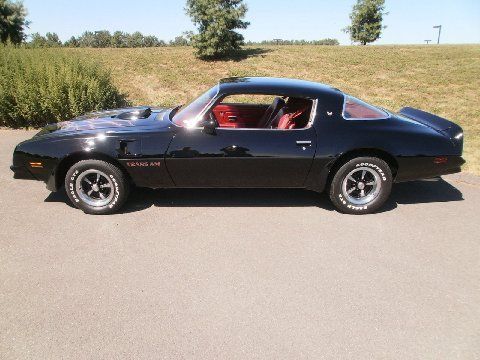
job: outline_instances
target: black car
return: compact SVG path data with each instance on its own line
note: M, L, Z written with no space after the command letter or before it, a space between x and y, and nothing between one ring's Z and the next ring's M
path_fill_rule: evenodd
M333 203L340 212L359 214L375 212L387 199L393 183L459 172L462 164L463 132L459 126L447 120L420 110L405 107L396 114L368 104L329 86L307 81L275 78L231 78L223 80L186 106L167 109L145 107L113 110L89 114L69 121L48 125L32 138L19 144L14 151L12 168L17 178L28 178L46 181L48 190L57 191L64 185L69 197L75 206L90 214L106 214L118 211L127 198L132 185L153 188L210 188L219 187L242 188L304 188L319 192L327 190Z

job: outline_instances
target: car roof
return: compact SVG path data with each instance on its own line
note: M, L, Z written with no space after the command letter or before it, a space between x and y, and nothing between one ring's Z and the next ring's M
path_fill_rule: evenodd
M344 95L340 90L327 85L315 82L297 79L266 77L234 77L221 79L218 85L220 94L230 94L253 93L277 95L294 96L316 97L320 95Z

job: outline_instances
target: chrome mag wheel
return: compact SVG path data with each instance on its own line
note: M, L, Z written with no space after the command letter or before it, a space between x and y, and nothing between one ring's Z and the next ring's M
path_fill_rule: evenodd
M358 205L365 205L373 201L379 194L382 186L381 177L374 169L367 167L358 167L348 173L344 179L342 185L342 192L344 197L353 204Z
M94 207L101 207L110 203L114 196L114 185L111 179L102 171L94 169L90 169L81 173L77 178L75 184L77 193L81 200L87 204Z

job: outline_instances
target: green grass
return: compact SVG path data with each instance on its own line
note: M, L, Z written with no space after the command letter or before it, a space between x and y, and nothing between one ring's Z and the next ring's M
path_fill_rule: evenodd
M427 46L277 46L247 47L244 59L240 54L236 60L211 62L204 62L194 58L192 49L188 47L175 47L136 49L57 49L61 52L69 52L95 60L105 65L111 72L114 84L136 105L171 105L183 103L210 87L222 77L237 76L270 76L300 78L326 83L372 103L396 111L407 105L434 113L459 123L465 129L465 156L467 160L466 170L480 175L480 45L429 45Z

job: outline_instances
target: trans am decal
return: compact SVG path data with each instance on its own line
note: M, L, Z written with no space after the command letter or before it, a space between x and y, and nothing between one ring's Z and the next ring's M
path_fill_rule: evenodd
M130 161L125 164L129 167L159 167L161 166L161 162L159 161L150 161L152 162L146 161Z

